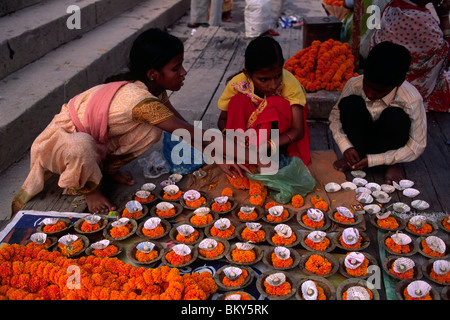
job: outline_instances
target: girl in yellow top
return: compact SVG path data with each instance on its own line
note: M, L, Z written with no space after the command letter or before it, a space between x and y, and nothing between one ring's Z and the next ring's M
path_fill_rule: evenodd
M228 83L218 102L218 108L222 110L218 122L219 130L230 129L241 129L245 131L249 129L255 129L260 144L266 141L270 143L270 129L279 129L279 144L275 146L269 144L272 149L279 148L280 154L299 157L307 165L310 161L310 133L306 121L308 111L304 89L295 77L288 71L283 69L284 61L282 50L278 42L272 38L263 36L250 41L245 53L245 66L242 72L233 77ZM268 132L266 136L262 136L264 132Z

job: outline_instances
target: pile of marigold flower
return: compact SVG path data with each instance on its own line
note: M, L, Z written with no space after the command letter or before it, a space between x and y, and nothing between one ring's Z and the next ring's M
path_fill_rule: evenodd
M217 291L217 285L209 272L180 275L179 269L166 266L155 268L135 267L116 258L102 258L90 256L73 259L66 258L56 251L51 252L34 247L14 244L9 244L0 249L0 299L7 300L204 300ZM71 280L76 277L67 271L72 265L80 269L79 288Z
M324 42L316 40L310 46L300 51L286 61L284 68L292 73L299 81L306 90L310 92L314 92L318 90L341 91L348 80L358 74L354 72L354 58L349 44L330 39Z

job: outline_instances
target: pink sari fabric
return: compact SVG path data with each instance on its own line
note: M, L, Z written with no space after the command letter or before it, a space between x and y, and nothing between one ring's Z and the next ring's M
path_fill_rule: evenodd
M448 42L444 40L443 33L438 23L434 18L431 12L426 8L422 8L409 1L401 0L393 0L384 9L381 19L381 28L376 30L373 35L371 45L372 47L377 44L384 41L388 41L399 44L405 47L410 51L412 58L410 69L407 75L407 81L413 84L420 92L424 100L424 105L427 111L431 110L435 111L450 112L450 72L447 65L450 53L450 47Z
M107 153L108 129L108 122L109 108L112 100L117 91L123 86L130 82L126 81L122 81L118 82L113 82L103 86L92 95L87 104L84 116L85 127L81 122L75 109L74 102L77 96L71 99L68 104L70 116L78 132L86 133L92 136L96 142L97 150L99 156L97 160L99 164L105 159Z

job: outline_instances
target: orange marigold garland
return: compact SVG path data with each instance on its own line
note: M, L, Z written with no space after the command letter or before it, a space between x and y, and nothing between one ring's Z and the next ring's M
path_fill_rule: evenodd
M290 237L284 237L280 235L277 233L272 237L272 241L275 245L280 246L286 246L290 245L296 241L297 239L296 235L293 231Z
M186 236L181 234L182 233L177 233L176 238L177 241L184 243L192 243L196 241L199 237L199 234L198 230L194 230L193 232Z
M209 258L215 258L222 254L224 252L225 248L223 244L221 242L217 241L217 246L213 247L215 248L211 250L207 250L200 248L199 249L199 254L204 257Z
M258 214L255 210L250 213L245 213L240 210L239 211L237 215L240 218L238 219L250 221L257 219L258 215Z
M192 201L186 200L185 201L186 206L193 208L198 208L205 204L206 202L206 201L205 197L201 196L199 199L193 200Z
M156 208L156 213L158 217L165 218L174 216L176 213L176 209L174 208L169 209L165 210L163 210Z
M357 241L355 244L347 244L345 243L342 235L339 237L339 242L344 248L351 249L356 249L361 247L361 245L363 238L360 234Z
M80 228L81 231L86 232L92 232L98 230L99 230L102 225L102 221L100 221L96 223L92 224L84 220L81 225Z
M318 229L323 227L325 222L325 219L321 219L320 221L315 221L311 220L307 214L304 214L302 217L302 222L307 226L311 228Z
M218 212L222 212L227 211L231 209L231 203L232 202L228 201L226 203L221 205L214 202L211 207L212 210Z
M349 79L358 75L357 73L353 72L354 68L354 58L349 44L330 39L324 42L321 42L317 40L312 42L310 46L298 52L286 61L284 68L292 73L299 81L306 90L310 92L314 92L318 90L341 91L348 80Z
M123 217L131 219L139 219L143 214L142 210L134 212L128 212L130 211L126 208L125 207L122 213L122 217Z
M412 232L423 235L428 234L433 231L433 229L431 225L427 222L424 223L422 227L418 228L414 225L409 222L408 222L407 226Z
M210 232L211 236L214 237L225 238L225 239L230 237L234 234L235 228L232 224L229 227L224 230L221 230L217 228L214 226L211 227Z
M250 180L249 185L250 204L261 206L263 205L266 199L267 195L268 192L266 187L261 183L257 181Z
M144 227L141 230L142 232L145 236L153 238L161 236L165 231L164 227L160 224L159 225L152 229L148 229Z
M153 269L147 269L143 267L135 267L116 258L102 258L91 255L77 259L64 258L58 251L51 252L31 247L13 244L9 244L0 249L0 299L73 300L177 300L205 299L218 290L210 272L187 274L181 276L178 269L165 266ZM81 277L80 289L71 289L68 285L71 274L67 273L67 267L76 265L80 267Z
M157 258L158 256L158 251L156 250L151 250L150 252L146 252L138 250L136 250L135 258L139 261L144 262L148 262L153 260Z
M181 265L187 263L191 260L191 256L192 255L188 254L184 256L176 254L174 251L171 251L167 253L165 257L168 262L172 265L177 265L175 266Z
M233 174L234 174L235 178L233 178L227 174L226 175L227 178L230 184L235 188L241 190L246 190L250 188L250 181L246 176L242 177L236 172L235 171L234 173L232 169Z
M128 223L126 225L118 227L113 227L110 229L110 233L111 237L116 238L120 238L125 236L129 234L132 228L132 224Z
M78 239L71 243L70 246L67 246L62 243L58 243L58 248L64 257L65 256L69 257L75 255L81 251L84 247L84 243L82 239L80 238L78 238Z

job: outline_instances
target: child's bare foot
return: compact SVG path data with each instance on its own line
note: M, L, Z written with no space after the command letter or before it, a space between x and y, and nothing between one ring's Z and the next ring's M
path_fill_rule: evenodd
M401 165L399 164L395 164L388 167L385 174L385 183L388 184L392 184L393 181L399 182L400 180L404 179L404 177Z
M342 159L336 160L333 164L334 168L339 171L344 172L350 170L350 166L348 164L347 160L344 158L340 158Z
M111 211L115 211L117 208L113 205L110 202L102 193L99 189L100 188L96 188L95 190L89 193L85 194L85 196L86 202L88 206L88 210L93 213L107 213Z
M120 170L115 173L116 174L111 174L110 176L113 180L123 184L132 185L136 184L136 182L133 177L130 171L120 171Z

